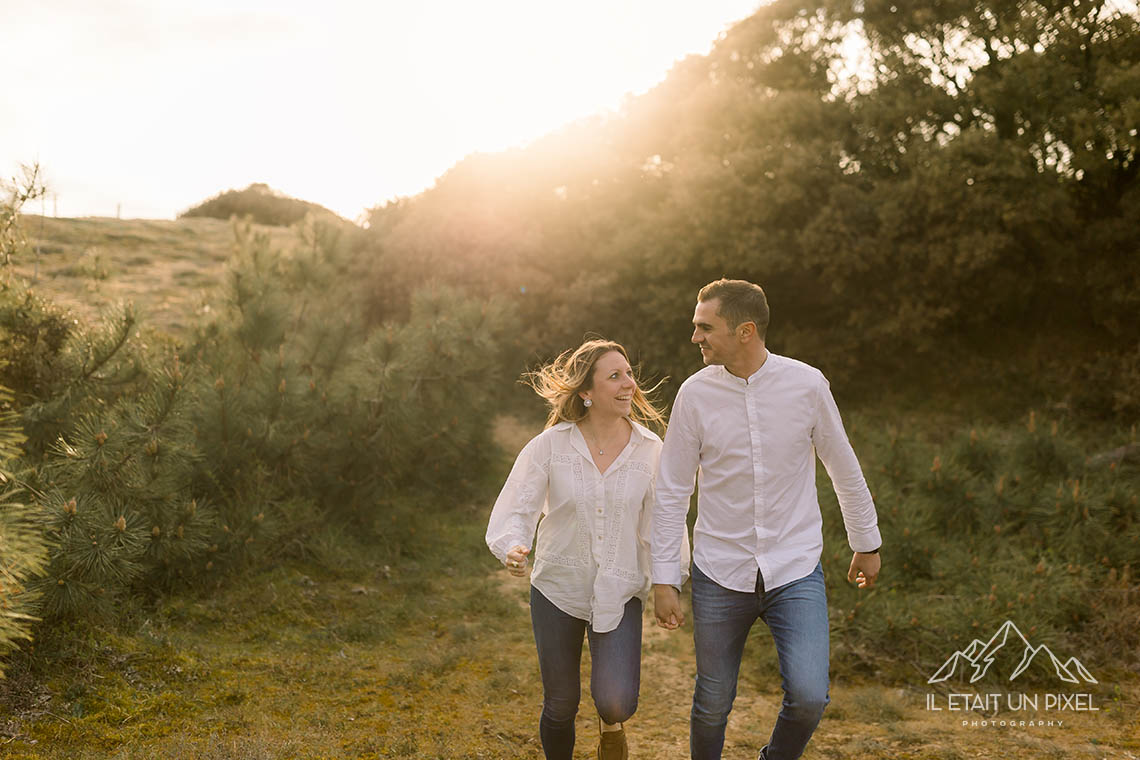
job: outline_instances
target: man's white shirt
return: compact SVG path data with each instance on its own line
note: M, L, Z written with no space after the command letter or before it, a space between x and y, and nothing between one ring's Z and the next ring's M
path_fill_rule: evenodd
M755 591L758 568L768 591L809 575L815 569L822 552L822 518L815 485L815 461L817 453L828 471L839 500L851 550L862 552L876 550L881 543L874 504L825 376L807 364L769 352L763 366L747 379L737 377L718 365L706 367L688 378L677 392L658 468L652 548L654 583L680 585L688 557L682 557L687 515L695 478L699 484L698 513L693 535L693 561L713 580L725 588L745 592Z

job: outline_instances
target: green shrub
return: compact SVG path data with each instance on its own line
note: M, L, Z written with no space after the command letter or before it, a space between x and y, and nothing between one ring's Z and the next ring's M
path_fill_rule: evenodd
M194 426L203 458L196 489L218 506L231 529L276 504L289 502L293 530L311 530L310 522L328 514L365 517L382 508L397 490L413 487L450 488L477 472L491 450L489 426L477 409L485 409L509 382L504 376L503 341L511 312L498 302L476 302L454 288L426 289L412 295L407 321L385 323L372 330L361 316L367 305L345 296L351 253L332 239L285 259L273 254L265 237L245 235L227 278L226 305L217 319L202 329L191 351L196 372ZM297 496L311 503L309 510L297 508Z
M28 582L43 570L45 562L45 548L42 536L34 520L34 512L19 499L22 495L14 485L7 467L18 454L24 439L20 429L18 415L8 408L13 398L7 389L0 387L0 658L9 653L18 641L31 638L31 624L35 622L36 597L34 591L28 588ZM3 660L0 660L0 679L4 676Z
M17 402L40 398L50 394L50 389L60 381L61 369L58 365L58 357L71 333L72 325L65 312L38 297L32 292L8 283L0 285L0 363L0 381L14 392Z
M337 525L387 533L391 507L412 489L452 494L481 472L494 450L484 412L511 383L503 374L506 331L514 321L509 309L497 303L472 300L454 288L426 288L411 294L408 318L371 328L361 318L362 304L347 297L353 254L335 231L312 222L301 230L308 244L288 254L272 250L266 236L253 234L249 224L237 224L238 244L214 318L199 328L191 344L178 350L136 338L139 330L133 311L121 306L97 326L75 325L51 357L52 378L30 395L22 413L34 435L37 467L28 480L36 495L36 517L49 545L49 560L33 584L49 623L116 611L127 598L150 595L179 583L203 584L258 557L304 548L307 541Z
M172 361L171 365L152 374L144 388L83 417L61 437L42 463L37 479L45 485L39 508L45 535L51 540L51 560L36 586L43 595L43 613L48 618L71 617L109 611L115 603L136 590L153 590L185 572L190 562L207 552L216 521L210 509L189 491L197 454L185 407L188 399L179 363Z
M137 314L129 303L122 303L107 310L97 324L89 325L74 319L63 334L48 331L47 335L53 342L45 346L37 346L26 360L26 378L35 380L25 384L19 399L25 431L28 437L27 454L32 462L38 462L54 444L86 414L94 412L115 399L135 392L147 378L145 348L134 338L138 328ZM54 309L47 305L43 312L54 326Z
M226 220L233 218L248 218L256 223L271 226L289 226L302 221L308 215L325 222L346 223L333 212L317 204L292 198L272 189L264 183L255 183L242 190L227 190L179 214L179 218L205 217Z
M931 662L978 637L986 639L1009 618L1036 644L1047 643L1079 655L1089 668L1098 662L1118 665L1121 651L1133 662L1139 635L1133 626L1120 625L1120 618L1140 612L1140 587L1133 577L1140 560L1140 468L1127 464L1086 465L1079 453L1083 446L1060 426L1033 416L1031 424L965 429L951 434L940 448L917 433L907 435L860 425L860 439L855 442L878 507L883 541L884 574L877 591L859 593L844 581L850 556L830 487L821 474L820 492L825 508L825 569L832 583L834 640L841 666L868 673L884 670L898 677L914 666L929 667L929 677L942 662ZM904 462L895 450L903 439L910 455ZM1095 439L1095 445L1113 448L1113 442Z

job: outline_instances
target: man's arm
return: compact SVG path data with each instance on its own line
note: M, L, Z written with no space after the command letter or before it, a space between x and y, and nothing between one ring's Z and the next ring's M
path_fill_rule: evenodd
M882 540L878 528L875 506L858 461L847 436L836 404L826 379L821 376L817 392L817 417L812 433L813 444L830 477L838 499L853 556L848 575L849 581L857 583L860 588L872 588L881 569L881 559L878 553Z
M675 400L658 465L652 538L652 578L654 585L655 613L659 626L674 630L685 622L681 607L679 592L689 560L688 551L686 518L699 462L699 440L692 425L691 414L683 387Z

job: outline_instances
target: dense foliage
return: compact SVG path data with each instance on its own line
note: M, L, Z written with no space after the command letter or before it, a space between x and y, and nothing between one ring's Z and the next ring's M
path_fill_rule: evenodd
M503 376L511 309L493 301L474 301L454 289L426 284L410 295L407 316L370 327L361 316L365 305L346 296L359 266L339 229L310 219L298 228L300 239L292 250L276 250L246 223L235 225L238 240L218 306L186 345L176 345L140 329L134 310L124 304L93 326L71 321L16 286L0 291L5 355L15 360L3 377L16 386L19 418L28 435L25 483L36 504L30 515L5 505L8 523L31 518L49 544L47 560L29 584L39 600L38 613L49 621L111 612L132 595L148 595L179 582L205 583L254 557L309 550L310 538L332 526L382 538L391 528L392 504L412 488L423 494L451 494L484 468L492 451L489 426L472 408L489 408L511 381Z
M10 377L8 362L13 358L19 359L33 353L40 341L27 341L28 335L10 329L10 322L24 323L21 319L11 320L13 304L18 311L21 304L14 303L6 286L0 293L0 658L7 654L20 640L30 639L37 606L36 593L28 586L43 572L46 556L46 542L36 523L34 509L24 501L25 494L15 481L11 470L26 440L12 392L3 383ZM45 188L39 180L38 166L24 168L24 177L11 183L0 183L4 196L0 201L0 261L6 266L23 251L26 243L19 221L21 209L26 202L43 194ZM0 659L0 678L4 677L4 660Z
M1042 403L1066 403L1097 415L1140 412L1140 301L1135 219L1140 218L1137 149L1140 144L1140 20L1113 2L835 3L773 2L729 31L708 56L685 59L655 90L630 100L619 114L577 123L524 149L467 158L442 177L432 191L371 211L375 287L398 292L429 274L516 300L526 318L528 343L548 355L595 331L627 342L654 372L683 378L698 362L686 339L696 289L722 274L753 279L767 288L772 308L771 346L815 364L835 379L877 391L901 376L913 381L922 371L1020 383ZM381 300L380 315L399 308L399 297Z
M8 470L9 463L17 456L24 438L20 430L18 415L8 407L12 399L7 389L0 387L0 659L15 646L18 641L31 638L31 623L35 621L36 595L27 585L43 571L46 552L44 537L36 524L33 509L25 503L19 488L15 486ZM0 679L4 674L3 660L0 660Z
M966 408L994 408L1007 420L1033 404L1056 411L1062 427L963 429L953 447L931 442L928 430L869 433L857 444L883 512L890 591L836 605L844 662L871 669L886 649L901 660L991 633L1002 615L1016 616L1028 634L1052 641L1081 632L1111 648L1136 650L1135 626L1140 558L1135 466L1093 467L1084 462L1140 415L1140 265L1138 151L1140 139L1140 17L1113 2L835 3L772 2L725 34L708 56L682 60L659 87L627 102L620 113L577 123L519 150L468 157L422 195L373 209L369 217L374 321L406 314L409 285L431 276L519 304L524 346L548 357L593 331L627 343L650 376L672 376L672 389L700 364L686 338L697 288L722 275L752 279L767 288L773 316L769 346L823 368L843 397L898 398L903 388L926 403L967 386ZM833 517L827 570L839 594L849 557ZM1064 427L1100 426L1101 436L1072 437Z
M251 219L254 223L272 226L288 226L301 222L308 215L325 222L345 224L344 220L331 211L317 204L290 197L274 190L264 183L254 183L244 189L225 191L179 214L179 218L203 217L229 220L234 217Z
M862 595L843 582L850 559L839 511L830 488L822 488L827 546L823 564L831 582L833 632L845 666L870 674L895 664L928 665L932 653L947 656L978 638L986 642L1004 620L1012 620L1035 645L1045 644L1108 668L1135 666L1140 655L1140 584L1135 576L1140 566L1140 467L1133 457L1138 450L1136 427L1103 441L1101 445L1125 444L1101 456L1090 457L1064 425L1031 412L1019 425L948 429L936 443L921 426L898 425L887 428L861 417L855 419L853 437L878 507L885 552L885 591ZM1025 681L1056 677L1044 670L1027 675Z

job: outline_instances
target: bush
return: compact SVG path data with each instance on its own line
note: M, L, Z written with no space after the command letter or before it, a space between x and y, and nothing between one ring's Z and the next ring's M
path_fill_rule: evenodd
M392 506L411 490L453 495L481 470L494 450L484 413L512 383L503 373L506 330L515 322L510 309L494 301L474 301L455 288L424 288L410 294L407 318L370 327L361 317L367 306L350 287L357 263L336 228L309 220L300 230L306 244L288 253L271 250L267 236L254 233L249 222L235 225L238 242L215 318L199 327L191 344L179 349L142 338L134 311L120 306L94 326L72 323L46 351L28 363L21 415L30 433L28 461L36 466L25 478L36 498L35 520L48 543L48 558L30 585L48 622L116 613L130 597L147 596L180 583L207 583L257 557L297 549L336 526L388 534ZM55 325L55 311L30 297L11 305L12 322L30 335L37 324Z
M36 605L36 594L27 587L28 582L43 569L45 562L45 546L31 509L18 499L20 494L7 470L8 463L18 455L23 436L19 429L19 417L8 407L12 400L11 393L0 386L0 657L6 655L20 639L31 639L31 625L36 619L33 615ZM3 663L0 659L0 679L4 674Z
M929 677L942 662L929 662L930 657L992 634L1005 619L1012 619L1035 644L1048 643L1062 650L1081 650L1084 663L1093 668L1095 660L1118 665L1121 651L1135 659L1137 635L1134 627L1119 625L1119 614L1135 614L1140 594L1134 575L1140 559L1140 468L1125 464L1085 465L1076 438L1059 425L1032 414L1030 423L1006 428L977 428L951 433L945 446L934 446L915 433L905 437L911 458L903 460L895 453L900 435L859 425L863 440L855 441L879 510L885 572L878 591L861 595L842 581L832 587L834 639L841 663L867 673L895 667L930 666ZM825 569L833 580L845 577L850 554L838 548L846 546L841 520L826 520L835 500L823 477L820 492L825 508ZM884 666L884 653L894 661Z
M21 378L29 380L22 389L19 399L25 431L28 436L27 452L30 462L37 463L64 433L72 429L84 415L92 413L117 399L138 391L148 380L146 348L135 337L138 327L138 315L128 302L110 307L93 326L73 320L58 345L32 351L22 364L27 370ZM46 305L42 313L54 325L56 310ZM36 312L28 310L27 314L35 321ZM55 340L56 332L48 332L47 337Z
M32 401L53 395L54 390L63 380L66 371L60 366L60 355L72 332L72 323L65 312L35 294L12 283L1 283L0 288L0 382L14 392L16 403L22 406Z
M264 183L255 183L242 190L227 190L179 214L179 218L205 217L226 220L233 218L248 218L256 223L271 226L288 226L301 222L309 215L321 221L345 224L344 220L328 209L317 204L293 198L272 189Z
M217 504L231 530L273 504L296 503L297 496L312 503L310 509L291 509L292 530L310 531L303 523L327 514L362 518L373 514L399 490L414 487L451 488L479 469L490 449L488 424L472 409L484 409L507 382L503 377L503 339L511 311L497 302L475 302L456 289L425 289L412 295L408 318L370 328L361 316L368 305L344 297L346 281L335 273L351 271L351 253L332 240L285 259L272 254L264 237L247 234L231 266L227 287L227 305L220 317L201 331L191 352L196 372L194 418L197 439L204 456L196 490Z
M45 489L39 504L41 522L52 544L50 564L35 584L43 596L43 613L48 619L107 612L126 595L138 590L153 590L184 574L191 562L208 551L216 522L211 510L189 490L198 454L186 411L187 396L177 360L151 375L145 387L100 411L88 413L64 434L43 462L38 476Z

